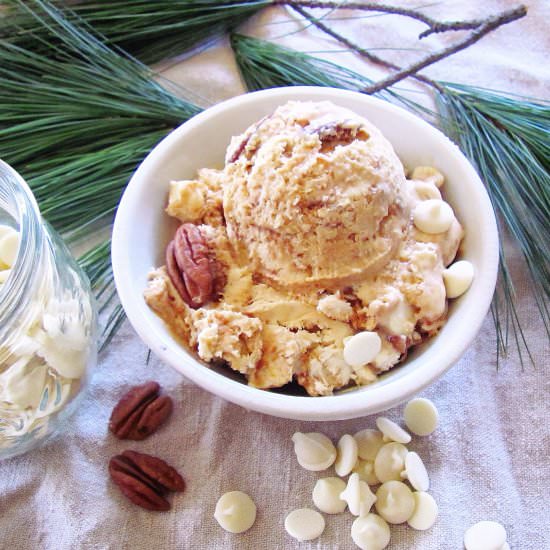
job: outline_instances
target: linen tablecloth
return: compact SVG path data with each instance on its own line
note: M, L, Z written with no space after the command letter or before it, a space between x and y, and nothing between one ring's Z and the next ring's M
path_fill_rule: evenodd
M64 435L33 453L0 463L0 549L142 549L161 548L226 549L355 548L350 536L352 517L349 513L327 517L325 534L311 543L298 543L284 532L284 516L294 508L312 506L311 492L316 479L325 475L306 471L297 465L290 436L296 431L322 431L335 440L343 434L374 426L375 417L336 422L317 423L283 420L248 411L224 401L195 386L153 357L147 364L147 349L127 323L100 359L89 392ZM508 256L517 285L519 313L536 365L522 368L515 352L496 371L495 332L490 315L466 355L445 375L420 395L433 399L440 411L440 427L428 438L414 438L410 446L424 459L431 476L431 492L439 505L440 516L432 529L422 533L401 525L391 527L392 538L389 549L461 549L464 530L478 520L497 520L505 526L513 550L544 550L550 548L548 493L550 489L548 412L549 380L548 342L533 299L521 255L504 234ZM528 2L529 17L496 31L474 46L426 71L429 76L547 98L550 90L549 2L541 0ZM187 491L174 497L172 511L154 514L131 505L110 481L106 470L109 458L127 448L158 455L179 469L187 481ZM158 380L175 402L174 416L158 433L141 443L120 442L106 431L112 407L128 387L150 379ZM244 91L226 40L206 51L165 70L164 74L201 95L208 104ZM401 18L385 16L332 22L341 30L365 46L438 47L458 36L436 35L425 45L412 40L423 26ZM279 42L304 51L342 48L312 29L296 32L300 27L289 12L272 7L255 17L241 31L259 36L277 38ZM259 510L254 527L240 536L223 532L212 516L217 498L228 490L243 490L252 496ZM517 5L514 0L479 1L438 2L424 9L440 19L475 17ZM350 53L319 54L372 75L381 75ZM380 51L403 64L415 53ZM402 420L402 406L387 412L390 419ZM409 81L401 87L415 88ZM417 1L402 4L417 7Z

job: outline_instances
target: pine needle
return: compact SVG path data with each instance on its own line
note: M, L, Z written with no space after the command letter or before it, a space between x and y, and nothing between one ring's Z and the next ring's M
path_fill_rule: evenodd
M199 45L206 46L223 34L235 28L259 10L272 3L268 0L244 0L228 1L206 0L157 0L153 3L149 0L111 0L102 2L97 0L83 0L71 4L69 9L66 1L56 0L53 4L72 22L82 19L93 28L95 33L103 35L104 41L110 45L115 45L135 56L146 63L153 63L180 54ZM45 29L26 13L8 8L17 7L17 1L9 0L2 3L8 7L7 15L0 20L0 37L9 38L11 42L24 47L29 47L29 34L43 36ZM48 45L33 41L33 47L38 47L41 53L48 52Z
M99 313L107 316L100 338L99 349L101 351L105 349L112 339L117 331L125 320L125 314L122 307L115 298L116 296L116 290L114 286L113 275L110 259L110 249L111 245L110 240L105 240L94 247L80 257L78 261L80 265L87 274L98 303Z

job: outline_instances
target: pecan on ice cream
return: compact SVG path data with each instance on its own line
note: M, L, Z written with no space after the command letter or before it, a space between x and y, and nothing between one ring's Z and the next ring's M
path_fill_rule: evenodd
M168 396L160 394L160 387L158 383L151 381L141 385L133 387L122 397L113 410L109 423L109 429L118 439L143 440L159 428L171 414L173 407L172 399Z
M356 139L366 140L369 139L369 134L365 129L353 121L344 121L340 123L334 121L324 123L320 125L316 124L311 124L306 127L307 133L315 133L318 135L322 145L322 152L328 152L333 150L338 145L348 145Z
M185 223L179 227L173 240L169 244L166 251L166 265L168 274L172 282L184 301L192 308L199 308L212 299L214 294L215 262L211 259L208 247L199 227L191 223Z
M185 489L185 482L179 473L163 460L153 456L128 450L111 458L109 465L109 472L113 481L130 501L137 505L152 511L166 511L170 509L170 503L166 500L165 496L169 491L180 492Z

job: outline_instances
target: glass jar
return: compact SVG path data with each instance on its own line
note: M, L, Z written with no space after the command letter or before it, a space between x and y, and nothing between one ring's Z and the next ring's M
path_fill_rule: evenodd
M50 439L60 431L64 422L75 410L97 359L97 313L88 280L60 238L41 216L35 199L28 185L11 167L0 160L0 225L13 235L15 229L19 234L19 245L10 270L3 270L5 280L0 287L0 458L11 457L25 452Z

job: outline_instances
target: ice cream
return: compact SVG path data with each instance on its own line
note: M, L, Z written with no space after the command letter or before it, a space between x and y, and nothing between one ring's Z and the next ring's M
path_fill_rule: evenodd
M166 213L183 222L167 250L166 265L153 271L143 296L177 336L205 362L221 362L244 375L250 385L265 389L279 387L295 380L311 395L326 395L347 385L372 383L378 375L404 359L409 348L436 333L446 319L447 303L442 271L454 260L464 231L439 192L444 177L433 167L416 167L409 180L392 146L376 127L351 111L328 102L288 102L231 140L223 170L200 169L195 180L171 182ZM344 348L349 338L363 331L373 333L378 345L368 363L345 360Z
M279 286L286 287L314 284L336 287L348 284L380 269L396 251L408 217L407 205L402 196L405 179L403 168L391 145L373 125L346 109L336 107L329 103L289 103L232 141L228 149L223 204L228 236L236 249L243 248L248 255L254 271Z

